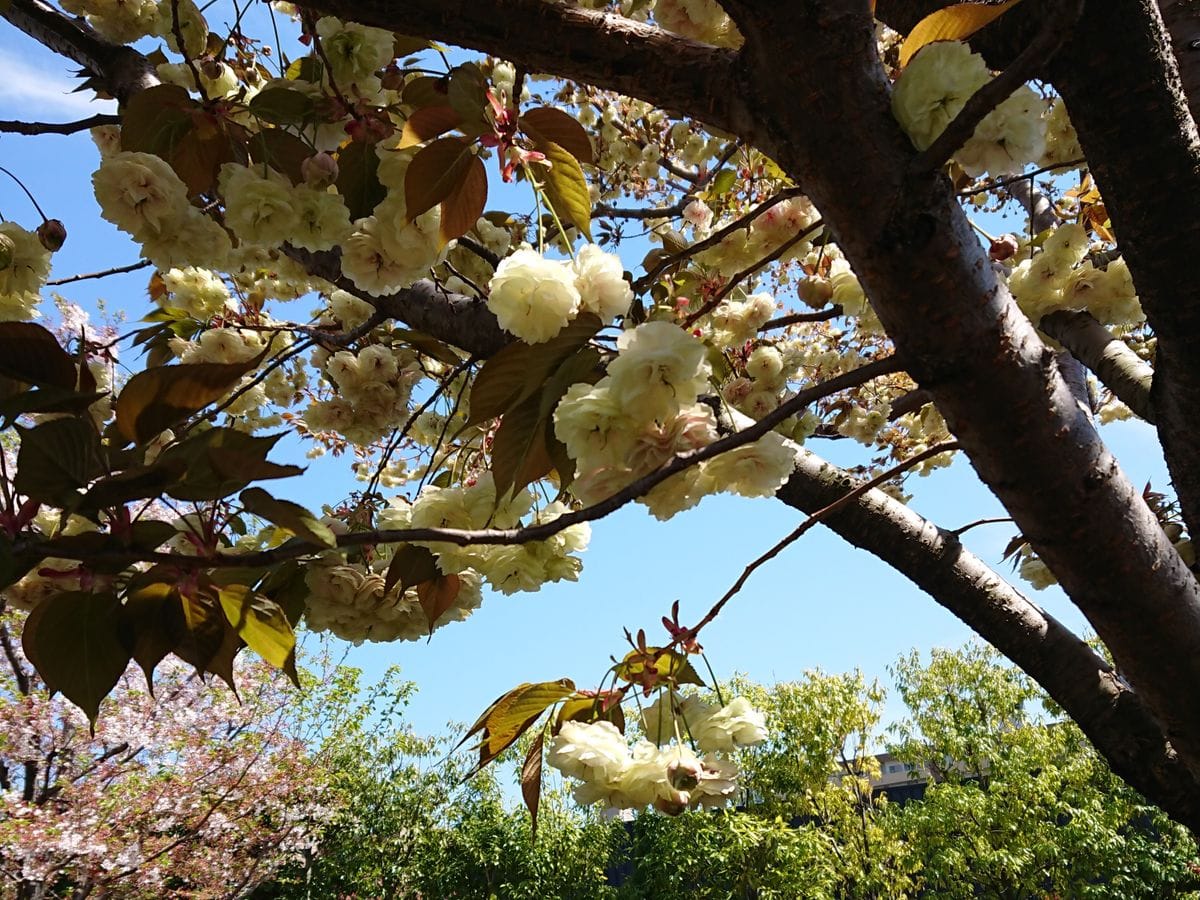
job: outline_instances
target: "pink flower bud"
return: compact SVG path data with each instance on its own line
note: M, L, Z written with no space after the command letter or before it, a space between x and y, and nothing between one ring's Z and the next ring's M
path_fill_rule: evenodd
M317 189L328 187L336 181L339 173L338 163L328 152L320 152L304 160L301 164L301 173L306 184Z

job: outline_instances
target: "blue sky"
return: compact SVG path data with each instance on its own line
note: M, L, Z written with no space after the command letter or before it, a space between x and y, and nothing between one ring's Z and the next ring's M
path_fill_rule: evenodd
M684 621L695 620L730 586L746 564L801 522L801 514L773 500L747 500L721 495L662 525L640 507L630 507L595 525L580 583L548 585L538 593L488 597L468 622L441 629L431 642L363 646L349 650L349 661L375 675L394 662L421 688L409 707L409 721L421 732L439 732L449 720L471 720L498 694L520 682L571 676L580 687L594 687L613 656L626 652L621 628L645 628L651 640L663 634L659 620L678 598ZM758 572L703 635L711 663L720 678L739 671L763 682L796 678L809 667L841 672L855 667L887 681L886 666L909 649L957 645L969 639L970 630L888 567L818 527ZM29 137L0 134L0 163L22 178L49 215L63 219L70 234L66 245L55 257L52 279L137 261L139 249L99 217L89 182L97 157L88 135ZM64 121L113 110L113 104L90 103L72 90L71 67L0 21L0 118ZM963 459L950 468L907 483L915 510L950 528L1004 513ZM1152 429L1139 423L1108 426L1103 434L1134 484L1167 487L1168 481ZM66 286L62 294L91 310L101 301L135 321L149 310L145 272ZM271 486L274 492L315 506L336 501L355 486L344 461L328 457L310 462L305 476ZM1014 526L1005 524L974 528L963 540L971 549L996 567ZM0 181L0 213L30 228L39 221L22 192L5 178ZM1032 594L1034 600L1077 630L1085 627L1081 617L1056 589ZM815 440L810 448L837 461L853 448ZM303 320L316 304L303 299L279 314ZM280 455L302 463L300 449L283 444ZM993 233L1007 229L994 219L980 223Z

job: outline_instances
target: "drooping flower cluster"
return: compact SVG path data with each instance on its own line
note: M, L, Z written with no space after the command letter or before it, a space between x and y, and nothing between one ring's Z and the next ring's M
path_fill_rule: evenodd
M650 806L672 815L689 808L710 808L725 805L735 794L738 769L734 760L722 755L766 739L765 718L740 697L722 708L692 698L675 703L664 696L646 710L642 726L649 739L639 740L631 749L615 725L603 720L588 724L567 721L552 741L547 757L549 764L579 782L573 792L579 804L603 803L617 809L640 809ZM686 742L689 733L701 755ZM679 721L670 713L673 707Z

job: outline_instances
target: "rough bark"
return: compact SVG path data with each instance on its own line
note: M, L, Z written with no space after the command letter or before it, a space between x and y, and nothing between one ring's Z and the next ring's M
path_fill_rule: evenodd
M753 90L750 101L763 133L758 145L789 171L803 173L807 191L832 227L911 374L929 391L984 482L997 494L1021 529L1110 648L1120 668L1149 703L1191 771L1200 773L1200 700L1179 688L1200 681L1200 588L1071 395L1048 349L994 274L944 176L910 177L913 148L891 117L888 84L875 52L873 27L866 0L780 4L741 24Z
M1039 325L1043 332L1063 344L1075 358L1088 367L1109 390L1138 416L1149 422L1154 422L1154 412L1149 400L1154 371L1123 342L1113 336L1090 313L1060 310L1043 317Z
M1106 205L1148 321L1158 337L1152 398L1158 429L1172 481L1191 534L1200 534L1200 371L1200 302L1195 293L1195 264L1200 243L1200 136L1189 112L1166 30L1154 0L1107 0L1089 3L1089 13L1049 69L1055 85L1062 93Z
M1170 36L1172 46L1193 119L1200 122L1200 52L1200 6L1192 0L1157 0L1161 15Z

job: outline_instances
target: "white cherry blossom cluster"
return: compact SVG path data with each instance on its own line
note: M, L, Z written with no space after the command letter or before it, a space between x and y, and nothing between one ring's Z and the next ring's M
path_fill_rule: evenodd
M714 0L658 0L654 5L654 17L659 26L666 30L690 39L723 47L739 47L743 41L741 34L729 17Z
M573 261L552 260L529 248L523 247L501 261L489 283L487 306L496 316L502 328L530 345L553 339L579 312L592 312L607 324L626 312L633 298L632 290L625 279L619 258L590 243L580 250Z
M314 363L322 367L326 376L336 389L336 394L329 398L314 401L302 414L309 431L316 432L335 431L359 447L371 444L405 421L409 414L409 398L413 387L423 376L418 355L408 350L397 351L382 345L370 345L358 351L342 350L329 356L324 350L314 353Z
M726 754L766 739L765 718L740 697L723 708L692 698L680 702L665 699L665 695L645 711L642 728L647 737L630 748L618 729L607 720L591 723L565 722L551 743L547 757L549 764L577 782L573 795L583 806L598 802L619 809L640 809L650 806L669 814L677 814L688 808L710 808L725 805L735 795L738 767ZM686 742L689 735L700 755Z
M776 203L751 221L746 229L738 229L726 236L713 247L696 255L697 262L723 276L730 277L769 256L784 244L814 226L821 216L807 197L800 196ZM811 240L819 235L819 230L815 230L807 238L794 244L779 258L784 262L802 257L812 248ZM715 230L730 223L719 223Z
M36 234L27 230L12 222L0 222L0 321L25 320L36 315L35 309L40 300L39 290L49 274L51 253L41 244Z
M536 590L546 583L577 580L583 565L577 554L585 550L590 539L590 525L580 523L566 528L546 540L510 545L477 545L462 547L444 542L420 543L436 554L438 569L448 574L469 570L477 571L493 589L505 594ZM399 497L379 513L378 523L381 528L453 528L473 530L487 527L516 529L528 515L530 525L553 521L569 510L560 502L552 502L530 515L534 500L532 493L526 489L497 500L493 473L485 470L464 486L446 487L426 486L411 504Z
M578 474L570 490L584 504L599 501L679 455L705 446L717 438L713 410L696 400L707 385L710 372L705 345L670 322L653 321L621 334L617 341L618 355L609 365L607 375L596 384L573 384L554 411L555 432L577 464ZM747 496L771 495L789 475L794 465L794 452L779 435L771 433L756 441L690 467L668 479L639 500L662 520L695 505L704 495L724 490Z
M924 46L906 68L896 84L892 99L893 114L919 150L924 150L931 145L960 111L971 96L992 78L986 63L965 44L957 41L941 41ZM987 172L994 176L1013 174L1041 158L1045 149L1045 103L1028 85L1023 85L984 118L964 145L955 152L954 158L968 174L977 177Z
M1018 263L1009 275L1009 288L1020 307L1035 324L1048 313L1060 309L1086 309L1104 324L1126 326L1139 324L1144 318L1127 265L1122 257L1110 261L1102 269L1086 258L1088 249L1087 235L1081 224L1069 223L1059 227L1045 240L1041 252Z
M306 599L305 621L311 630L330 632L340 638L357 644L367 641L419 640L428 636L431 629L414 587L404 591L398 585L385 592L386 559L379 559L380 571L358 564L349 564L340 554L330 554L306 568L305 581L309 593ZM452 604L434 623L434 630L452 622L465 620L482 603L481 582L477 573L466 570L456 574L460 580L459 590Z

